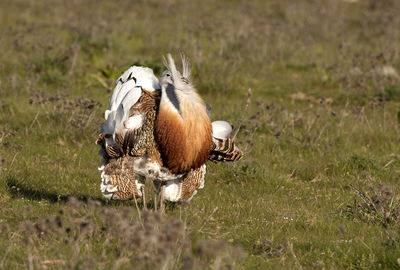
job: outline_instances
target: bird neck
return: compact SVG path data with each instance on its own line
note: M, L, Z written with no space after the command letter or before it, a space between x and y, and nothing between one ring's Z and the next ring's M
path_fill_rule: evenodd
M160 105L156 123L156 135L162 156L166 166L174 173L183 173L198 168L204 164L210 152L212 141L212 132L211 123L205 108L204 103L199 95L195 92L188 94L177 91L176 95L179 102L179 109L162 93Z

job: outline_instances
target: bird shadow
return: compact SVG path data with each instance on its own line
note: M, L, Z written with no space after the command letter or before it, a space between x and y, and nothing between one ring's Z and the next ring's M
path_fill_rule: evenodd
M13 198L27 198L27 199L40 201L41 200L46 200L52 203L60 203L58 202L64 203L68 201L72 196L82 201L86 202L89 200L95 200L99 201L103 204L107 204L107 201L105 199L97 198L85 195L74 194L68 195L59 194L55 192L48 191L35 189L35 188L20 180L13 176L8 176L6 179L6 184L8 188L9 192Z
M114 200L109 200L101 198L88 196L81 194L75 194L65 195L54 192L42 190L39 190L29 185L25 182L18 179L14 176L8 176L6 179L6 184L8 188L9 192L13 198L24 198L37 201L46 200L52 203L64 203L68 202L73 196L86 204L90 200L95 200L100 202L104 206L131 206L137 204L137 207L141 210L155 210L160 207L155 205L153 198L146 202L146 206L145 208L143 202L140 198L136 202L133 200L126 201ZM180 204L168 202L165 203L166 210L172 211Z

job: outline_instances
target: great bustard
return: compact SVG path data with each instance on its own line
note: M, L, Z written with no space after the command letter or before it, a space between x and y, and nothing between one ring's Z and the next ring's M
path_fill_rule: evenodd
M102 172L101 191L106 198L125 200L142 197L146 178L152 180L157 192L161 192L164 200L176 202L187 202L191 200L199 188L203 188L206 169L205 163L207 159L214 161L236 161L242 157L242 153L228 137L232 130L230 124L224 121L216 121L211 123L207 108L191 82L190 75L190 68L186 58L182 58L183 70L181 74L176 68L172 58L169 54L166 63L168 70L163 73L158 81L150 68L132 66L118 80L110 101L110 107L105 113L106 122L102 126L100 135L96 142L101 148L99 152L103 159L99 168Z

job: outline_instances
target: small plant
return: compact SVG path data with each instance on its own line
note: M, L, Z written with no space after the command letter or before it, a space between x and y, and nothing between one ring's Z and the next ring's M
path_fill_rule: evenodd
M362 221L369 222L376 224L380 224L385 228L391 225L400 225L400 200L396 198L393 192L391 187L381 184L377 187L371 187L369 193L364 192L350 184L351 189L353 189L358 196L352 205L348 205L345 212L347 216L356 218Z
M375 163L374 160L360 156L356 155L353 155L341 164L344 168L345 170L350 171L369 171L374 170L377 168Z
M282 244L273 244L273 242L267 238L263 238L260 242L260 240L253 244L253 250L255 254L259 254L265 257L278 257L282 256L285 252L287 248L287 246Z

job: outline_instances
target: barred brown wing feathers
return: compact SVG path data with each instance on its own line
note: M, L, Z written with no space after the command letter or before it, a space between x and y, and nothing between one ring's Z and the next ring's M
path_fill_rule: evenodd
M196 191L200 188L201 188L202 182L203 181L204 183L204 172L201 168L197 168L199 169L191 170L184 179L182 183L182 193L180 199L180 201L189 201L194 195Z
M160 98L160 91L156 91L150 92L143 89L141 95L139 99L130 109L129 113L129 117L140 116L142 117L143 121L141 126L135 129L130 129L126 131L116 134L116 141L120 151L122 155L140 156L146 154L148 150L154 143L154 134L153 136L154 123Z
M108 159L116 158L120 157L122 153L120 149L117 146L107 145L105 139L111 137L111 135L109 134L100 134L98 139L96 140L96 144L98 144L103 150L103 158Z
M132 166L134 157L125 156L125 157L110 160L106 165L102 177L101 191L105 197L111 199L128 200L142 196L141 189L143 185L144 181L143 177L134 173Z
M106 152L109 158L119 158L117 157L121 156L121 152L120 149L115 148L117 147L111 146L107 146L106 148Z
M140 151L141 147L141 143L138 143L139 139L138 139L142 133L141 134L142 129L139 129L135 130L130 130L125 133L124 139L122 145L122 150L125 154L129 154L133 156L137 156L145 154L144 153L144 151Z
M211 151L208 159L212 161L236 161L241 159L243 155L243 152L238 148L237 148L232 140L228 138L226 139L221 139L213 137L213 143Z

